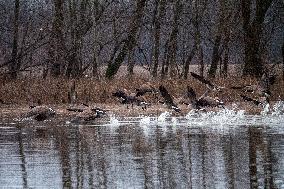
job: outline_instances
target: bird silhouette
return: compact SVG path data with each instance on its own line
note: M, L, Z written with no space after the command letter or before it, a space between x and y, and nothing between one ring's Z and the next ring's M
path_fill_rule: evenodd
M181 111L179 107L174 103L173 99L167 90L163 85L160 85L159 88L160 93L164 100L164 102L162 103L166 104L169 109L173 109L174 111L179 112Z
M143 100L140 99L134 95L127 95L124 91L120 90L115 91L117 92L112 93L112 96L119 98L122 101L119 101L123 104L131 104L131 105L133 109L133 105L136 104L138 106L142 106L142 109L146 109L147 103ZM128 109L128 106L127 107Z
M208 89L201 97L197 98L197 96L194 90L189 86L187 86L187 96L189 99L194 110L195 109L200 109L204 107L223 107L224 103L218 98L217 97L213 98L214 97L207 96L208 92Z
M32 118L37 121L43 121L51 118L55 116L56 114L56 113L53 109L46 106L30 106L31 110L25 115L25 117L30 118Z

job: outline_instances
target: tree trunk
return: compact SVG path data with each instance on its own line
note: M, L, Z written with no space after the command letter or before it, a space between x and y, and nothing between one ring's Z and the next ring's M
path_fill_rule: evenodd
M80 6L77 2L70 0L69 1L70 20L71 28L71 42L72 42L70 55L68 58L68 63L65 75L69 78L77 78L82 76L82 72L84 71L82 63L82 56L81 52L82 48L82 40L84 36L89 30L93 24L93 21L89 21L85 18L89 17L89 15L87 15L87 9L88 1L81 1Z
M187 58L184 65L183 72L183 78L186 79L188 78L189 66L194 56L197 49L196 44L195 44L192 49Z
M134 65L134 50L133 48L130 52L129 50L128 59L128 68L127 69L128 73L128 77L131 77L132 76L134 72L133 73Z
M218 26L216 35L214 41L211 64L210 68L208 72L209 77L213 78L217 75L216 74L218 68L218 64L221 58L221 54L220 49L222 38L225 32L224 31L226 30L225 21L226 21L225 18L227 15L226 8L227 10L226 4L226 0L220 0L220 7L219 12L220 10ZM220 72L221 74L221 69Z
M225 51L224 59L223 64L222 75L225 79L228 75L228 68L229 54L229 48L227 47L226 46Z
M259 52L260 50L260 39L262 32L262 25L264 21L265 15L272 2L272 0L259 0L255 2L256 4L256 10L254 19L250 19L251 11L251 3L253 2L246 0L242 0L242 7L243 27L244 33L245 53L245 57L244 64L243 75L248 76L246 75L257 77L261 77L264 69L263 64L261 60L261 56Z
M14 20L13 27L14 25L13 32L13 46L12 50L11 59L12 59L9 67L10 75L12 79L16 79L17 77L17 75L21 65L20 66L20 62L17 57L18 55L18 46L19 34L18 36L19 30L19 11L20 9L19 0L15 0L14 9Z
M165 49L164 56L162 61L161 74L161 78L165 78L165 77L167 73L166 65L168 60L168 40L167 40L165 45Z
M229 49L228 45L229 47L230 35L230 31L227 29L225 29L225 37L223 46L223 50L225 53L224 55L223 66L222 70L220 70L222 76L225 78L228 76L228 70L229 54Z
M199 54L200 68L199 74L202 76L204 76L204 60L203 49L201 45L199 48Z
M209 77L213 78L215 77L218 66L218 63L220 59L220 54L219 50L221 42L221 36L219 32L216 37L214 41L214 44L212 56L212 60L210 68L208 73L209 75Z
M170 77L174 77L176 75L175 68L176 61L177 43L177 38L179 25L179 21L182 11L182 3L179 1L181 0L177 0L177 1L175 5L174 19L173 26L169 41L168 50L168 57L166 62L166 66L165 70L167 75L167 70L169 71L170 75Z
M64 0L54 0L54 4L55 12L52 27L51 39L50 43L49 56L51 67L51 71L50 69L51 76L56 77L57 77L63 74L63 69L65 65L65 57L66 55L65 50L64 31L63 33L64 21L63 10Z
M283 63L282 61L283 64L282 67L283 65L282 70L282 76L284 81L284 41L283 39L282 48L282 59Z
M141 24L144 10L145 5L147 0L137 0L137 6L135 11L134 12L135 15L132 20L130 28L128 32L127 40L124 41L123 46L119 53L117 57L115 58L114 63L112 63L112 59L109 63L105 76L109 79L111 79L117 72L122 63L123 62L128 51L131 52L135 46L136 44L136 36L139 28Z
M157 2L156 6L159 6L159 13L157 18L155 19L154 20L154 42L155 40L154 47L154 62L152 71L152 75L153 77L157 77L157 73L159 61L160 47L160 38L161 26L161 22L165 15L165 9L166 1L164 0L156 0Z

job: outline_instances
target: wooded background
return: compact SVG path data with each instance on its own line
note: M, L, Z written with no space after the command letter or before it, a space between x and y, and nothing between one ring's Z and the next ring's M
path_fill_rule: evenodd
M126 64L128 76L132 76L134 66L140 66L148 70L152 77L170 77L187 78L191 64L199 64L199 74L213 77L218 76L227 77L229 64L239 64L242 68L241 75L259 77L263 72L277 64L282 64L281 68L284 74L283 58L284 50L284 2L280 0L12 0L0 0L0 75L15 79L30 71L36 72L38 77L56 77L79 78L87 74L98 79L103 78L113 78L121 65ZM209 69L204 69L205 65L209 65ZM102 66L106 67L102 73Z

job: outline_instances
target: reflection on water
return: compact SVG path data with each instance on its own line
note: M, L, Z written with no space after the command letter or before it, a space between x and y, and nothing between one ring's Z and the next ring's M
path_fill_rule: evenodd
M165 120L161 123L151 122L151 118L143 118L140 122L129 117L129 121L115 121L115 125L109 124L92 126L92 125L79 126L73 125L51 125L51 123L43 123L43 125L25 125L21 123L13 125L0 124L0 188L130 188L241 188L284 188L284 137L283 126L263 125L241 125L235 126L221 125L226 128L226 132L215 125L198 126L190 125L186 122L179 122L178 119Z

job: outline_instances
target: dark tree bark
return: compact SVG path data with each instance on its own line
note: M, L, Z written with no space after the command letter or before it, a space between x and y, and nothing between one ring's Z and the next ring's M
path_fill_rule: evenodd
M67 60L67 67L65 75L69 78L77 78L82 76L84 70L83 67L82 52L81 54L82 48L82 42L83 38L88 31L89 31L93 24L93 22L88 20L89 16L91 15L87 15L87 11L88 1L81 1L79 5L77 5L77 2L69 0L70 22L71 20L70 26L71 24L71 51L69 56Z
M197 48L196 44L195 44L188 56L185 62L183 70L183 78L186 79L188 78L189 66L192 60L195 55Z
M133 72L134 68L134 49L135 51L134 47L130 52L129 50L128 57L128 68L127 69L128 73L128 77L131 77L133 75L134 71Z
M165 50L163 59L162 64L161 71L160 75L161 73L161 78L165 78L166 73L167 71L165 66L166 64L167 61L168 63L168 39L165 44Z
M200 67L199 74L202 76L204 76L204 58L203 49L201 45L199 48L199 57Z
M153 77L157 77L157 73L159 61L160 47L160 42L161 24L163 17L164 19L165 14L165 10L166 0L156 0L156 9L157 9L159 5L159 11L158 15L156 14L155 13L154 24L154 58L153 56L154 61L153 65L152 74Z
M188 78L189 66L192 60L197 53L199 57L200 68L200 72L203 76L204 69L203 54L203 50L201 46L201 39L200 26L202 19L203 14L205 10L207 2L206 1L204 2L195 1L194 4L194 9L195 11L194 18L192 21L192 23L194 27L194 45L187 58L184 65L183 72L183 78L186 79Z
M19 29L19 13L20 7L19 0L15 0L14 7L14 18L13 27L14 25L13 32L13 45L11 57L11 62L9 66L10 75L12 79L16 79L17 77L17 75L21 65L20 66L20 62L17 57L18 55L18 51Z
M227 47L225 47L225 53L223 63L222 73L221 71L223 77L226 78L228 75L228 68L229 54L229 48Z
M218 66L218 63L220 59L220 50L219 50L221 43L221 37L220 33L215 37L213 50L212 57L211 65L208 73L209 75L209 77L213 78L215 77Z
M117 72L119 68L124 60L127 53L132 51L136 44L136 36L139 28L141 24L144 10L145 5L147 0L137 0L137 4L136 9L134 12L135 15L134 15L132 20L131 21L130 28L128 32L127 40L125 40L121 49L114 61L114 63L113 64L111 59L109 62L109 64L107 68L105 76L109 79L111 79Z
M168 45L168 50L165 68L165 72L166 76L169 70L170 76L171 77L172 77L176 75L175 70L176 59L177 45L177 37L179 30L179 21L182 11L182 3L179 1L181 0L177 0L175 5L174 16L173 26L170 37Z
M224 25L225 25L226 8L226 4L225 0L220 0L220 9L219 20L216 36L215 35L213 50L212 55L211 64L210 68L208 72L209 77L214 78L216 75L218 64L221 58L221 52L220 48L222 39L224 34L224 30L226 29ZM220 71L221 73L221 70Z
M261 77L262 74L264 69L263 64L261 60L260 49L260 38L262 31L262 24L263 24L266 13L272 2L272 0L256 0L256 7L255 16L252 20L251 15L251 7L252 1L250 0L242 0L242 6L243 28L244 32L245 54L243 74L243 75L248 76Z
M52 30L49 51L49 58L51 66L50 74L54 77L58 77L63 74L63 69L65 65L65 61L66 55L65 49L64 30L64 25L63 20L64 22L63 10L64 0L55 0L53 1L54 5L54 12L55 10L52 26Z
M283 39L282 48L282 64L283 62L282 69L282 76L284 81L284 41Z

